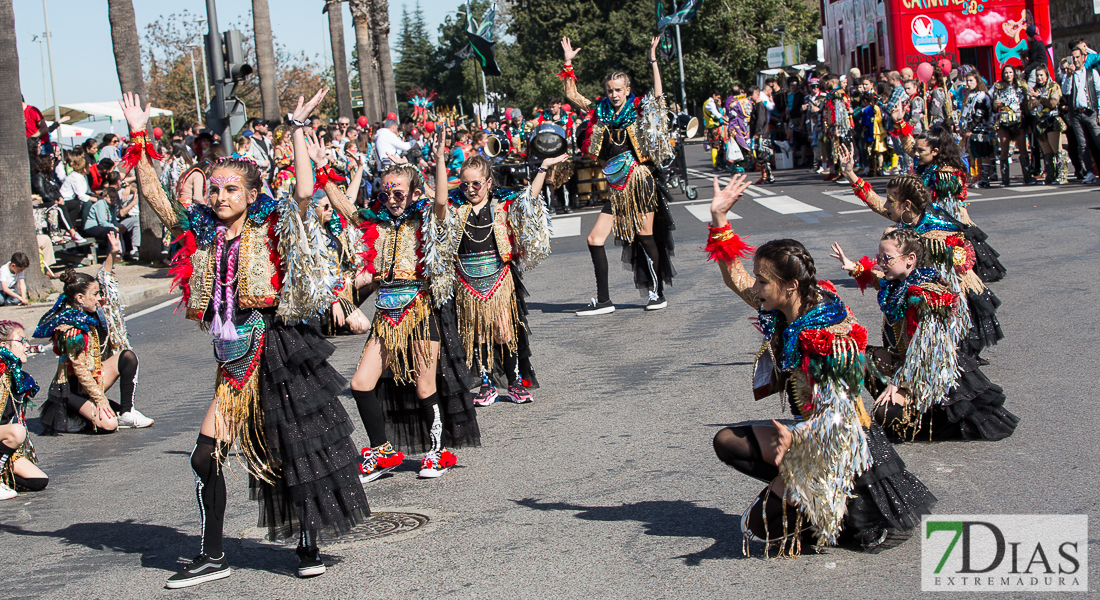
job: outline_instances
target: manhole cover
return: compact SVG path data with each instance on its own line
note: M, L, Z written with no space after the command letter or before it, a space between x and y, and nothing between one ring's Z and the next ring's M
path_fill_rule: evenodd
M385 537L410 533L419 529L431 521L430 517L423 514L408 512L374 512L366 521L351 532L335 539L326 539L323 535L319 542L319 546L331 548L338 547L342 548L359 546L370 541ZM267 538L265 529L256 528L242 534L243 538L259 538L260 543L264 545L275 545L296 546L298 540L297 536L292 537L285 540L274 541Z

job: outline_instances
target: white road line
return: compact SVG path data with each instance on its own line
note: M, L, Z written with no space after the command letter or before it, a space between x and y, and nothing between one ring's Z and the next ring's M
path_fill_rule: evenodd
M581 235L581 216L574 217L558 217L553 219L552 224L552 229L551 238L569 237Z
M1014 186L1010 186L1006 188L1002 188L1003 190L1010 191L1022 194L1027 193L1032 191L1032 186L1018 187ZM1045 193L1051 193L1050 191Z
M822 212L820 208L804 203L789 196L780 195L752 199L757 203L780 214L791 214L817 212Z
M720 185L725 186L729 184L731 179L728 175L718 176L720 175L708 174L695 169L687 169L688 173L695 176L707 180L709 183L715 177L717 177ZM768 192L767 192L751 186L745 190L745 193L753 197L768 195Z
M858 206L865 205L862 201L852 193L840 193L835 192L826 194L835 199L843 202Z
M771 195L771 192L760 188L754 185L750 185L746 190L746 194L747 193L754 196L766 196Z
M849 210L843 211L838 211L838 214L843 215L860 213L867 212L874 212L866 208L864 209Z
M991 201L1015 198L1026 198L1039 197L1056 196L1070 194L1077 194L1100 191L1100 189L1095 189L1091 190L1071 190L1055 192L1044 193L1022 194L1018 196L1014 196L986 198L982 198L971 200L968 196L968 202L976 202Z
M173 305L179 302L180 297L177 297L170 300L166 301L154 306L123 317L125 322L151 313Z
M695 204L685 206L683 207L700 221L705 222L711 222L711 217L709 204ZM726 214L729 220L741 219L742 217L728 210Z

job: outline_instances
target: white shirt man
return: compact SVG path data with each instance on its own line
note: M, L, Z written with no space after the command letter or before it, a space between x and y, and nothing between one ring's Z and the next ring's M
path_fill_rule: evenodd
M384 121L383 126L378 132L375 137L376 151L376 158L379 172L392 163L390 155L396 156L413 148L414 143L403 141L397 133L398 129L398 124L396 120L388 119Z

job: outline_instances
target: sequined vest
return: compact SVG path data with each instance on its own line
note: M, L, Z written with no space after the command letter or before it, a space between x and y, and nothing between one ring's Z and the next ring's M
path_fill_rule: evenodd
M368 221L362 225L364 232L363 241L366 246L364 257L365 270L372 275L374 280L426 280L422 261L423 255L422 222L420 216L412 216L396 226L391 222Z
M280 290L276 286L280 281L281 275L276 261L280 260L273 225L276 214L274 213L257 226L251 219L246 219L241 235L236 275L238 308L253 309L272 308L278 306ZM192 273L189 282L191 292L186 311L186 318L201 322L210 306L216 277L216 241L197 247L191 258Z
M597 160L607 136L611 135L611 128L605 123L593 117L594 122L587 154L590 159ZM651 160L649 152L645 145L639 142L639 138L643 135L640 130L641 122L640 117L625 128L626 134L637 157L638 162L646 162Z
M493 212L493 232L502 262L510 262L513 254L513 246L510 226L508 220L507 204L496 201L492 207ZM456 223L457 231L464 232L467 220L473 208L469 203L456 207Z

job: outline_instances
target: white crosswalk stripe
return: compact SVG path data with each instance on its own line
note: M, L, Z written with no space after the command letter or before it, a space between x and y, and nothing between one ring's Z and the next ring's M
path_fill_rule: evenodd
M574 217L557 217L552 220L552 229L551 238L573 237L581 235L581 216Z
M760 197L752 199L757 203L780 214L791 214L817 212L823 212L818 208L785 195L779 195L777 196Z
M686 205L683 207L700 221L705 222L711 222L710 206L709 203L700 203L702 204ZM742 217L728 210L726 214L728 220L732 220L741 219Z

